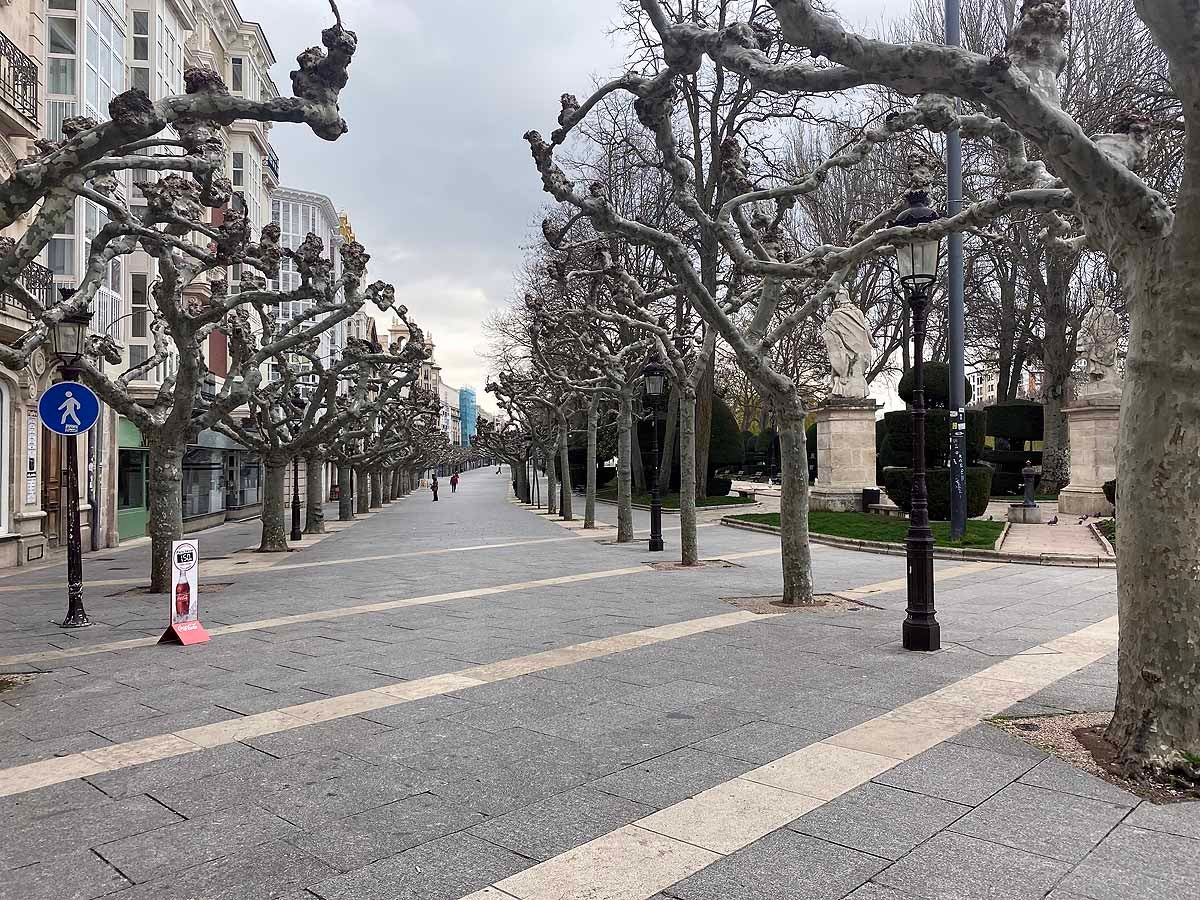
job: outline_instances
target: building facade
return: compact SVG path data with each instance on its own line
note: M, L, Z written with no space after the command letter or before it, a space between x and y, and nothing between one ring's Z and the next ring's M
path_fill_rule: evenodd
M450 441L453 446L463 446L462 433L461 412L459 404L459 390L443 383L439 383L440 420L440 428Z
M470 447L477 431L478 412L475 391L470 388L462 388L459 392L459 400L458 404L460 412L461 428L461 446Z

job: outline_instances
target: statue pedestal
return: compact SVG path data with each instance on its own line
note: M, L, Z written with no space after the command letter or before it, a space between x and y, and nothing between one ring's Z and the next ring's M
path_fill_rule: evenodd
M875 401L868 399L854 400L834 401L815 411L817 435L817 481L810 493L811 509L835 511L863 511L862 490L876 488Z
M1104 495L1103 484L1116 478L1115 451L1118 439L1120 406L1120 397L1089 397L1063 410L1068 425L1070 448L1070 483L1060 492L1058 508L1060 513L1067 515L1113 515L1114 509Z

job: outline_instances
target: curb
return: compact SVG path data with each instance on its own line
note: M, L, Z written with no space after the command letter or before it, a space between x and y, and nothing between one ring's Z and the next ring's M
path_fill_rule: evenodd
M751 507L756 504L751 503L728 503L724 504L710 505L696 507L697 513L707 510L729 508L729 509ZM671 508L663 507L661 512L665 515L679 515L680 512L678 508ZM618 502L597 497L595 502L606 504L614 507L618 506ZM645 511L650 511L650 506L642 504L632 504L632 508Z
M933 552L934 558L942 559L1036 565L1099 568L1116 568L1115 560L1092 556L1065 554L1029 554L1005 553L993 550L975 549L935 548ZM838 548L886 555L905 556L906 550L902 544L846 538L810 533L810 542ZM776 535L780 533L778 528L761 524L737 521L724 516L719 523L728 527Z
M1109 541L1099 529L1097 525L1093 523L1089 523L1088 527L1091 534L1101 545L1109 555L1115 559L1115 550Z

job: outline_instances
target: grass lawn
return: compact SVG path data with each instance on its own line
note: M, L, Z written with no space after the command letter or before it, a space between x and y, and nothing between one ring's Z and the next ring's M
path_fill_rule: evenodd
M1005 495L992 495L989 500L998 501L1006 501L1010 503L1020 503L1023 498L1023 494ZM1040 502L1050 502L1059 500L1058 494L1035 494L1035 501Z
M707 507L741 505L756 502L748 498L732 495L723 497L710 497L697 500L697 508ZM662 507L666 509L679 509L679 497L677 493L663 495L661 499ZM617 494L616 489L597 491L597 499L617 502ZM649 494L634 494L631 501L636 505L650 506L651 500Z
M810 511L809 522L812 533L862 540L867 540L903 544L908 528L908 520L854 512L815 511ZM936 546L992 550L1004 527L1004 523L973 520L968 520L965 540L958 542L949 541L949 522L933 522L932 527ZM737 515L733 519L779 527L779 513Z

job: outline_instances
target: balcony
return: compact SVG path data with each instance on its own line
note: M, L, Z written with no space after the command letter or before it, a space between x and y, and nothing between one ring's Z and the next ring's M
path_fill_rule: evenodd
M51 270L35 262L31 262L20 272L15 281L22 287L37 301L47 308L54 306L58 302L59 294ZM9 291L0 295L0 307L11 314L25 315L25 308Z
M265 161L266 168L273 176L275 183L278 185L280 181L279 164L279 159L277 154L273 147L268 144L268 152Z
M39 134L38 119L38 86L39 76L37 64L27 56L4 34L0 32L0 130L5 136L14 137L36 138Z

